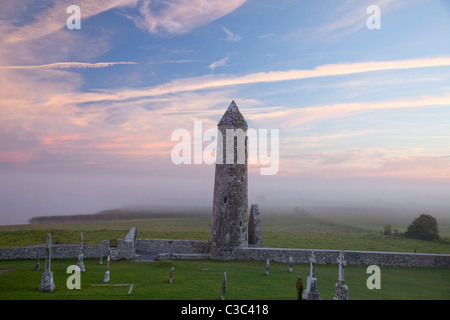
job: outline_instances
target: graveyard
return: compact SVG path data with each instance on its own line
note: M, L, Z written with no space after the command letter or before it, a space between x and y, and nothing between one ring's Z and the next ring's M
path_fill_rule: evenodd
M265 262L230 261L226 262L205 260L197 261L175 261L167 260L156 262L144 262L136 263L125 261L111 262L111 280L106 286L104 282L105 265L99 265L97 259L86 259L86 271L81 274L81 288L69 290L66 286L66 280L71 275L66 273L66 267L75 262L68 260L53 260L52 267L56 289L52 292L39 292L37 288L41 276L41 272L33 272L34 261L25 260L1 262L1 269L15 269L0 276L1 287L10 289L1 291L0 299L18 299L22 300L41 299L112 300L116 299L147 300L220 300L223 272L227 272L226 300L296 300L296 281L298 276L303 276L305 287L309 268L307 264L294 264L292 274L285 263L271 263L269 276L265 276ZM449 300L450 284L441 281L449 278L449 270L390 268L382 268L382 282L380 290L368 290L366 286L367 277L366 268L361 266L346 266L346 282L350 288L349 299L362 300L394 299L399 300L432 299ZM318 278L318 287L323 300L333 300L334 288L338 275L336 265L321 265L316 267L316 274ZM172 265L174 269L173 283L169 283L170 272ZM426 278L426 283L417 284L415 279ZM128 294L131 284L134 284L132 292Z
M68 266L77 262L72 260L52 260L52 269L54 276L55 288L54 292L42 292L38 291L41 276L41 272L33 272L34 261L28 260L4 261L0 263L2 269L15 269L0 275L1 300L125 300L221 300L223 273L227 273L225 300L297 300L296 283L298 277L301 277L306 288L306 278L309 273L309 264L294 264L292 273L288 271L287 263L271 262L269 275L265 276L265 262L257 261L223 261L201 260L196 261L180 260L165 260L154 262L145 262L113 261L110 266L110 280L107 284L103 282L107 263L100 265L98 259L85 259L86 272L81 273L81 289L67 289L66 282L69 276L66 272ZM381 267L381 289L369 290L366 286L367 277L365 266L346 266L345 281L349 288L349 300L450 300L450 284L444 280L449 278L450 271L446 269L406 268ZM318 281L318 289L323 300L332 300L334 296L334 287L338 278L338 267L334 265L317 265L315 271ZM169 282L172 265L174 269L173 282ZM416 279L428 279L420 283ZM133 284L132 292L129 294L131 284Z
M85 271L80 273L80 289L68 289L67 282L72 273L67 273L67 267L78 264L78 259L51 259L51 266L55 287L52 292L42 292L38 290L45 264L45 257L41 256L39 273L34 271L36 259L0 260L0 299L23 300L116 300L221 300L223 275L227 273L225 300L297 300L296 282L300 276L305 290L310 269L309 263L293 263L291 273L287 262L271 261L267 275L266 261L250 261L182 260L162 259L158 261L133 261L125 259L110 261L110 282L104 282L107 263L105 255L101 264L99 258L84 258ZM311 215L277 214L269 212L261 224L264 247L283 247L345 250L357 250L404 251L412 252L448 254L450 245L445 242L434 242L381 235L382 227L387 218L365 219L355 217L338 220L319 214ZM85 245L95 244L104 239L123 238L130 226L139 225L138 231L139 237L154 238L208 240L210 217L200 215L193 217L160 218L73 224L4 226L0 227L1 248L28 245L44 245L48 233L52 233L52 241L55 246L62 243L72 243L79 247L81 231ZM389 267L381 267L381 288L369 290L366 284L368 278L367 267L347 264L345 268L345 283L348 287L348 300L450 300L449 269ZM335 264L316 264L314 269L321 300L333 300L335 293L334 289L339 277L339 265ZM409 219L391 218L390 222L401 230L405 229ZM448 221L440 219L441 236L448 237ZM169 278L173 267L172 284Z

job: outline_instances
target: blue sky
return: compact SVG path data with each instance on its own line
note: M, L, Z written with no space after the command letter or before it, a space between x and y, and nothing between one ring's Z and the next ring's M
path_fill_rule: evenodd
M214 165L173 165L170 155L175 143L170 138L173 131L180 128L193 129L194 121L203 121L203 129L214 128L231 101L235 100L252 129L280 129L280 158L278 174L261 177L258 165L250 167L249 201L267 205L389 204L414 207L413 217L437 205L447 209L450 177L450 4L444 0L322 0L318 1L270 0L205 1L201 0L144 1L140 0L20 1L0 0L0 29L0 223L22 223L34 215L89 213L112 207L174 203L211 205ZM381 9L381 29L367 29L367 7L375 4ZM68 5L78 5L81 12L81 29L67 29Z

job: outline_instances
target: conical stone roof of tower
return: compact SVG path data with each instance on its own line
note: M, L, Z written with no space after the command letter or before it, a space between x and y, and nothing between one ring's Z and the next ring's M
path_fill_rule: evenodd
M218 124L218 126L223 126L248 129L247 128L247 123L243 116L239 110L234 100L233 100L224 114Z

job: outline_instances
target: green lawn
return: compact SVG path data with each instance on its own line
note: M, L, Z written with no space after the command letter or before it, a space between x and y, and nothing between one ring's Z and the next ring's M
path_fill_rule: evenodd
M374 251L431 253L450 254L450 243L426 241L390 236L381 235L384 223L389 223L389 220L373 220L360 218L352 220L348 218L339 220L331 218L319 218L307 216L279 215L281 216L270 215L263 217L261 224L264 247L324 249ZM208 241L210 234L210 217L195 218L158 218L137 220L107 221L100 223L75 224L0 226L0 248L19 247L29 245L44 244L47 233L52 233L52 243L79 243L80 234L82 230L85 244L97 244L106 239L124 238L131 227L136 226L138 230L138 238L169 239L183 239ZM440 229L444 230L444 236L448 237L449 221L445 220L440 223ZM405 230L409 222L405 219L401 220L392 218L397 225L403 224L400 230Z
M288 300L296 298L295 284L298 276L303 278L305 287L309 268L308 264L295 264L293 273L287 272L287 264L271 263L270 276L264 276L265 262L245 261L174 261L144 262L112 261L111 266L111 284L127 284L127 286L94 286L103 283L105 265L98 265L98 259L85 259L86 272L81 274L81 290L68 290L65 282L70 275L66 273L67 267L77 261L53 259L52 266L55 278L56 290L51 293L37 292L42 272L33 272L35 260L0 261L0 269L13 269L14 271L0 273L0 300L9 299L21 300L26 299L140 299L165 300L170 299L193 300L202 299L213 300L220 299L223 272L227 272L227 299ZM383 225L390 222L403 232L410 219L378 219L319 217L287 215L265 215L261 222L264 247L392 251L450 254L450 244L446 242L433 242L381 235ZM210 232L210 216L190 218L157 218L137 220L109 221L95 223L36 225L0 226L0 248L18 247L45 243L46 233L52 233L52 243L79 243L80 234L82 230L85 244L97 244L104 239L124 238L131 227L136 226L138 230L138 238L148 238L208 240ZM345 277L349 290L349 297L353 300L400 299L410 300L437 299L450 300L450 270L417 268L401 268L381 267L381 290L369 290L366 286L368 275L364 266L346 266ZM328 300L333 298L338 269L337 265L316 265L319 290L323 299ZM448 237L449 221L439 221L442 234ZM168 283L171 266L175 267L174 284ZM129 284L134 284L132 294L128 296ZM45 262L41 259L42 269Z
M42 272L33 272L35 261L29 260L0 261L0 269L15 269L0 275L0 300L59 299L93 300L97 299L108 300L120 299L181 300L220 300L223 273L227 272L226 298L230 300L292 300L296 298L296 277L302 277L305 289L309 268L308 264L294 264L294 272L288 273L286 264L271 262L269 276L264 275L265 262L257 261L213 261L209 260L189 261L180 261L164 260L156 262L145 262L113 261L110 266L111 280L108 284L134 284L131 295L128 295L129 286L95 286L103 283L106 266L98 264L98 259L85 259L86 272L81 273L81 289L68 290L65 283L70 274L66 274L67 267L77 261L53 259L52 266L56 288L52 293L43 293L38 291ZM353 300L376 300L380 299L413 300L424 300L431 299L450 300L450 270L437 269L381 267L381 289L369 290L366 285L368 275L364 266L346 266L345 277L349 290L349 298ZM324 300L333 299L338 270L337 265L316 265L319 292ZM175 268L173 284L168 283L171 266Z

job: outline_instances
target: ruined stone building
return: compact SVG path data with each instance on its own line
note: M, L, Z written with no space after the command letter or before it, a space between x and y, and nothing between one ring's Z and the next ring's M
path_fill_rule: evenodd
M248 223L249 219L248 212L248 150L247 123L233 100L218 124L218 131L215 174L213 208L210 242L211 259L233 259L235 249L248 246Z

